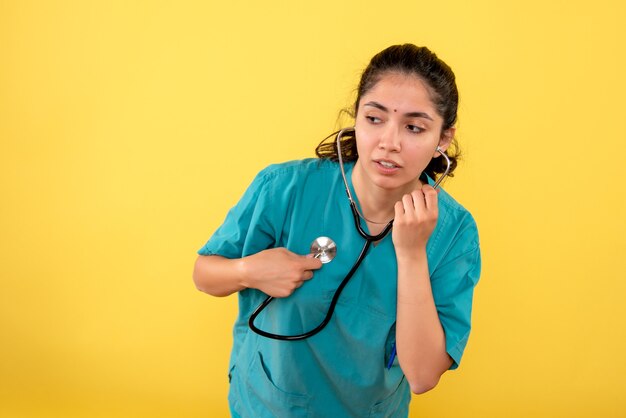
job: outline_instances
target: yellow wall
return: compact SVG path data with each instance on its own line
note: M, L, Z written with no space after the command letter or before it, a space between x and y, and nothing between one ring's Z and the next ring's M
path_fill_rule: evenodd
M626 338L626 274L621 264L626 246L626 136L624 132L626 8L621 1L416 1L216 2L194 1L8 1L0 1L0 417L226 417L227 365L237 298L214 299L197 291L190 280L196 250L205 242L258 170L269 163L310 156L317 142L334 129L338 110L350 103L359 73L372 55L392 43L411 42L431 47L455 69L462 97L458 135L466 155L456 177L445 185L476 216L481 234L485 270L476 292L473 333L460 369L446 374L435 390L413 399L411 417L623 417Z

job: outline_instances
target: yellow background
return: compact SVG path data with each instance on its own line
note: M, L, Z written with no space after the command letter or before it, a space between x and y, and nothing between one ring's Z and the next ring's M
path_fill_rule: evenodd
M196 250L203 245L259 169L270 163L311 156L318 141L335 129L339 109L350 104L360 72L373 54L393 43L427 45L455 69L461 94L458 138L466 156L455 177L444 186L474 214L480 229L484 266L475 298L473 332L459 370L445 374L436 390L412 399L412 417L625 417L626 289L624 268L626 193L626 137L624 133L626 53L625 7L621 1L356 1L230 1L4 1L0 2L0 417L226 417L227 367L237 297L213 298L197 291L190 279Z

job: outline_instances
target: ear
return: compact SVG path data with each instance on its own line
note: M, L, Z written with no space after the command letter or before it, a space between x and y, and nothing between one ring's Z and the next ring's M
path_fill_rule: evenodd
M442 151L443 152L449 147L454 137L456 130L455 126L443 131L438 146ZM440 156L439 152L435 151L433 157L435 158Z

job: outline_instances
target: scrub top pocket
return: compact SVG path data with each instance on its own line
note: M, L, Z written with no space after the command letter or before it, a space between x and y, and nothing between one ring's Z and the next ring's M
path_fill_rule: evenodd
M375 404L371 409L369 415L370 418L383 418L393 416L408 416L408 404L410 400L410 392L407 387L408 385L403 377L398 386L393 393L383 400ZM400 393L398 392L404 391L404 393Z
M310 399L310 395L290 393L278 388L271 379L271 375L268 372L261 353L257 351L251 363L246 382L248 390L249 400L249 406L256 416L261 417L271 416L280 417L308 417Z

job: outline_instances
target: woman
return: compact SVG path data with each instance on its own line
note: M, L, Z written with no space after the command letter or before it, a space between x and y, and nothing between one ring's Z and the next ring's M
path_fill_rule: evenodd
M372 235L380 233L393 218L393 231L370 247L363 261L341 293L330 321L322 331L308 338L295 341L272 340L251 331L247 323L252 313L268 296L276 297L253 322L260 330L281 335L301 334L314 328L324 319L335 291L358 257L365 241L356 230L337 161L337 146L332 142L319 144L317 151L318 158L273 165L260 172L237 205L228 214L223 224L199 252L193 276L197 289L216 296L239 293L239 315L234 328L234 344L231 357L229 403L234 417L407 417L411 393L423 393L433 388L446 370L457 368L469 336L472 297L480 272L480 254L477 228L471 215L444 191L431 186L446 166L440 153L446 152L452 162L450 172L456 167L456 156L447 151L454 140L458 95L453 71L426 48L407 44L392 46L374 56L362 76L353 112L356 126L341 138L347 184L359 208L363 228ZM309 254L311 242L320 237L329 237L337 244L336 258L325 264Z

